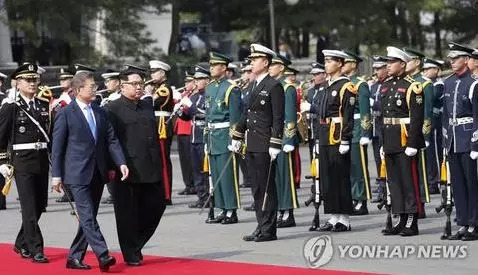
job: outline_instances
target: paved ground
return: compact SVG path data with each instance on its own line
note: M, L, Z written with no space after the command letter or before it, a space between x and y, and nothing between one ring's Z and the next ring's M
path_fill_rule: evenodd
M172 156L175 168L173 205L166 210L158 230L143 252L147 254L167 256L196 258L227 261L269 264L305 267L306 263L303 256L303 245L308 239L324 234L307 231L314 209L303 207L303 201L308 197L310 182L304 180L299 193L302 208L296 210L297 228L279 229L278 233L279 241L264 243L247 243L242 241L241 236L252 231L255 227L255 218L252 212L239 211L240 224L226 226L204 224L207 210L200 217L197 210L189 209L186 205L195 200L195 196L179 196L175 194L183 188L177 154ZM460 274L476 274L478 258L478 242L444 242L439 240L445 219L443 214L436 214L434 210L441 200L435 194L427 208L428 218L419 222L420 236L407 238L395 237L384 237L379 233L384 224L385 212L379 210L373 205L369 205L370 216L352 217L352 232L331 234L334 247L334 257L324 268L333 269L387 273L410 274L442 274L454 272ZM413 256L406 259L354 259L350 257L341 258L338 245L352 245L356 244L389 245L421 245L445 245L450 244L467 245L467 257L463 259L419 259ZM55 203L57 194L51 192L48 210L42 217L40 225L44 235L46 246L61 247L68 247L76 230L77 223L74 217L70 215L68 205ZM8 210L0 212L0 242L7 243L13 242L20 224L19 203L15 200L17 191L13 188L8 198ZM119 246L116 234L113 207L102 205L98 219L111 250L118 251ZM250 190L241 189L242 204L247 205L251 202ZM308 155L305 148L302 148L304 174L308 173ZM377 174L371 162L371 175ZM325 216L321 215L322 221L325 221Z

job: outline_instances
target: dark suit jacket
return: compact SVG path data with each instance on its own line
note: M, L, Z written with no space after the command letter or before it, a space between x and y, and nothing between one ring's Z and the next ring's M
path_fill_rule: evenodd
M105 106L109 118L117 135L125 154L130 174L128 178L128 182L141 183L152 183L161 182L162 177L160 151L160 146L158 136L158 129L153 110L152 103L150 98L141 101L137 104L123 96L119 99L111 102Z
M115 135L113 128L107 118L105 111L93 104L92 105L97 127L97 138L96 143L90 130L86 119L76 101L72 101L68 106L60 110L57 114L54 124L52 147L52 177L61 177L64 183L70 185L85 185L90 184L96 168L100 172L105 182L108 180L108 158L110 154L113 161L118 166L126 164L126 162L119 142Z
M240 121L236 124L235 131L233 131L233 138L238 139L244 134L247 128L247 151L252 152L268 152L269 147L281 149L282 145L282 139L284 124L285 99L283 87L279 81L268 75L248 94L248 104L244 111Z

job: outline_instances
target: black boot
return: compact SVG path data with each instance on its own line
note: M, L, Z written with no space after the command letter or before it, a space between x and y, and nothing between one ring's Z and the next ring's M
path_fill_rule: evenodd
M294 227L296 226L295 220L293 212L293 209L290 209L289 211L289 215L287 219L284 219L282 215L282 219L277 224L277 228L281 228Z
M231 217L226 217L228 216L226 214L224 218L221 222L221 224L233 224L238 223L238 219L236 209L232 210L232 214ZM230 211L229 209L228 211ZM226 213L227 214L227 210Z
M283 218L284 212L285 211L281 210L278 212L279 216L278 214L276 223L279 224L279 222L281 222Z
M398 235L403 229L406 223L407 218L407 214L400 214L399 218L399 222L391 228L388 228L384 229L381 231L383 235Z
M220 223L224 220L225 216L225 210L223 210L218 216L212 219L210 219L206 220L206 223L211 224L215 224Z
M401 236L405 237L418 235L419 233L417 222L418 218L418 216L415 212L415 214L408 214L407 217L407 221L405 226L400 234Z
M366 200L364 201L358 202L355 207L354 207L351 215L354 216L364 215L368 215L367 201ZM361 204L360 208L357 209L356 207L360 202Z

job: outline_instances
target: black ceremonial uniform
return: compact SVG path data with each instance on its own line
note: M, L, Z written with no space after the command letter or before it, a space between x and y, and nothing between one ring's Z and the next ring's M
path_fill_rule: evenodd
M162 172L166 199L169 203L171 201L172 183L172 164L170 156L170 152L173 134L173 122L171 119L166 125L166 122L170 117L174 107L173 97L173 93L170 87L167 83L161 83L156 89L153 96L154 100L153 102L155 115L158 125L158 134L160 142L162 163L160 168Z
M416 234L418 230L416 223L416 217L417 213L422 211L420 202L418 160L418 154L412 157L406 155L404 150L408 147L418 149L423 148L425 145L422 129L424 117L424 97L421 84L408 76L389 77L382 85L380 89L380 97L383 120L382 133L383 149L385 156L387 174L387 178L391 195L392 213L400 215L401 224L393 229L393 234L398 234L402 227L405 226L404 222L410 214L415 216L414 222L411 226L416 228Z
M23 97L18 94L16 103L12 102L4 103L0 109L0 144L8 144L12 147L11 159L11 163L14 167L14 172L16 184L20 200L22 219L22 225L15 242L15 247L19 249L23 248L27 250L33 255L43 252L43 239L38 223L43 210L47 203L48 189L49 164L48 157L48 146L49 139L47 131L48 131L50 122L49 115L49 102L34 98L27 103ZM38 122L39 126L34 123L31 118ZM44 135L38 127L41 127L45 133Z
M275 180L275 162L271 162L271 158L268 151L270 147L274 148L281 149L282 145L282 138L284 123L284 91L280 82L268 75L260 82L252 87L256 87L250 91L248 97L248 108L245 109L240 121L236 125L233 131L233 139L242 140L244 137L246 141L246 147L247 169L249 173L252 186L252 192L254 200L256 217L258 224L254 235L275 239L276 237L276 226L277 194ZM268 188L267 192L268 196L264 212L262 211L263 199L266 191L268 172L270 173Z
M6 197L2 194L2 190L5 184L5 178L1 176L0 177L0 210L2 210L6 209ZM0 165L4 164L8 162L7 145L8 144L0 144ZM3 93L0 89L0 103L6 97L5 93ZM1 79L0 79L1 82L3 80Z
M114 206L120 247L126 262L136 262L140 261L141 250L154 233L158 225L166 206L165 201L165 196L162 179L162 170L157 168L161 166L161 150L157 138L157 126L151 105L151 101L141 101L137 103L121 95L119 100L112 101L105 106L109 118L123 149L130 173L125 182L119 182L118 177L113 190L115 199Z

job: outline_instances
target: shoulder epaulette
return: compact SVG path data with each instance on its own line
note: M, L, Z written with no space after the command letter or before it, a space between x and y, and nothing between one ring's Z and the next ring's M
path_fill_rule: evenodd
M415 93L416 94L421 94L423 90L423 85L419 82L416 81L414 82L410 85L409 89Z
M348 83L344 84L344 88L348 90L354 94L357 94L358 90L358 87L351 82L346 82Z
M393 76L391 76L387 77L384 81L385 82L390 80L393 79Z
M36 98L41 101L48 103L51 101L47 98L41 97L42 96L37 96Z
M407 75L404 79L409 82L412 83L416 81L409 75Z

